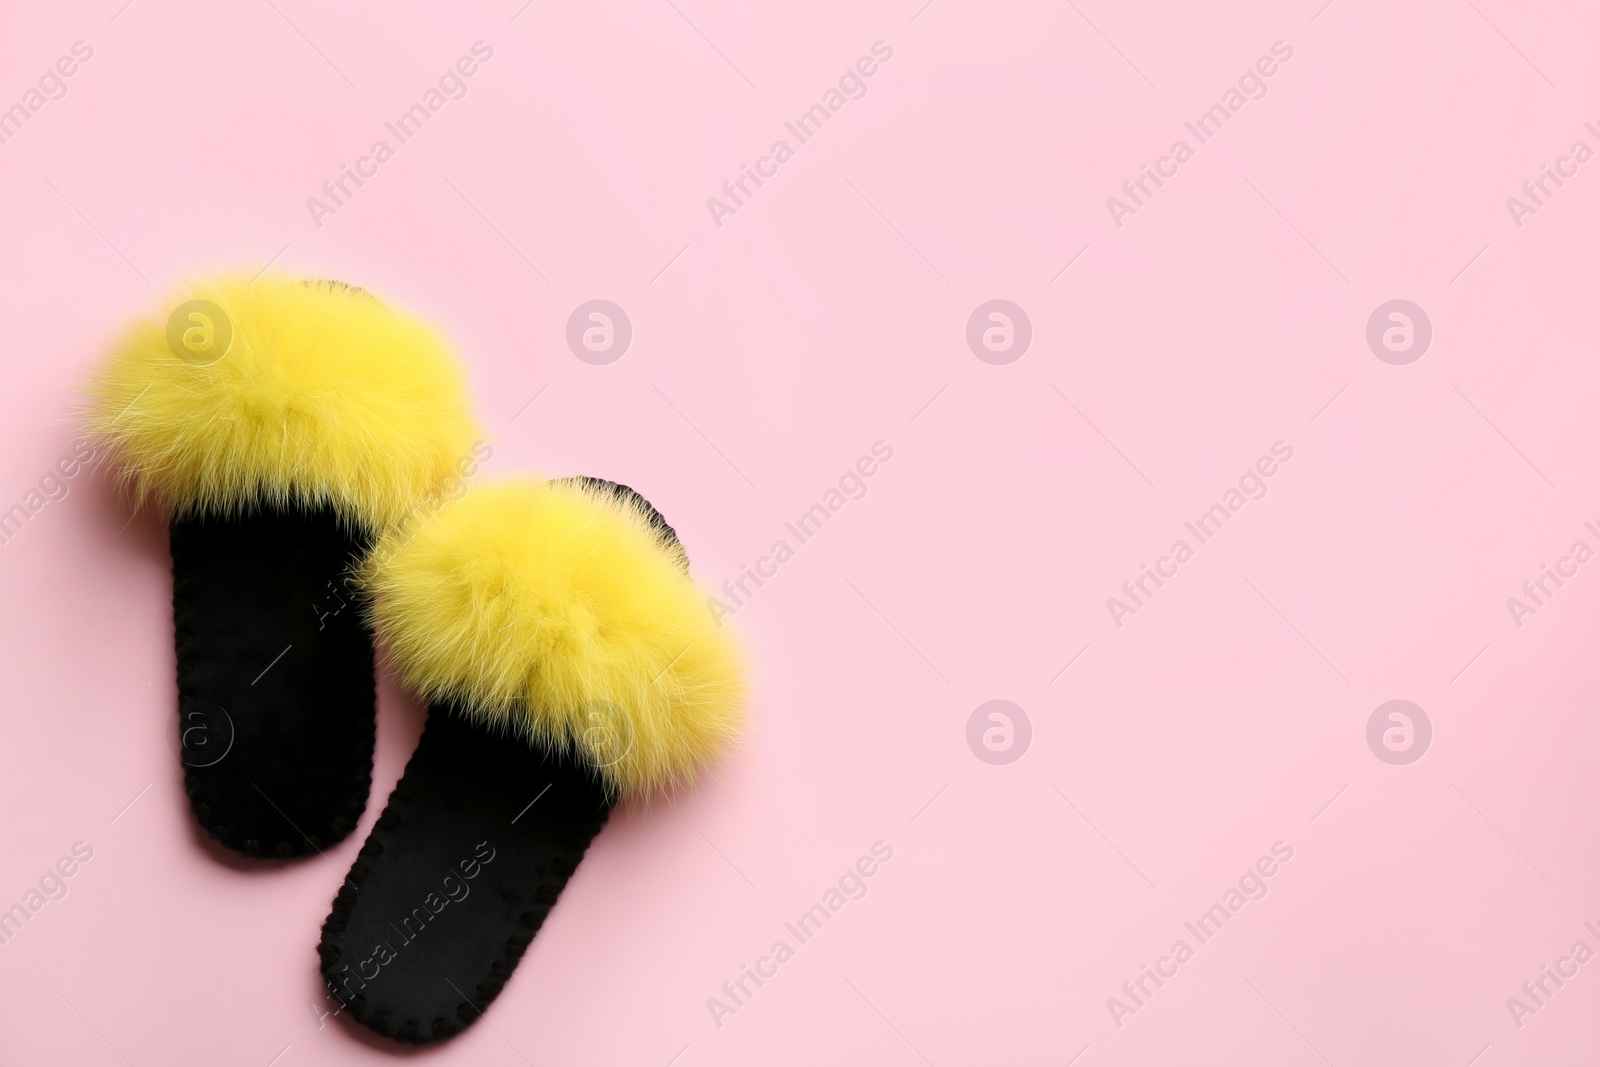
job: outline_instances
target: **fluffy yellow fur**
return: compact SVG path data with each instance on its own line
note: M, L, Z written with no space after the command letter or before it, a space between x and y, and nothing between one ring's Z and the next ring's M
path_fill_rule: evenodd
M679 784L719 754L737 733L744 690L736 645L713 619L702 593L689 578L682 549L651 526L645 510L601 487L517 479L478 488L407 530L394 530L379 541L366 568L377 631L406 683L434 699L452 700L464 712L558 750L573 748L615 788L633 795Z
M452 475L473 446L477 431L469 411L462 374L446 342L428 325L342 283L267 276L253 282L242 276L197 281L127 328L91 381L90 431L108 443L121 475L139 501L150 500L175 511L235 513L263 503L328 505L374 529L399 519ZM231 324L231 344L219 358L202 362L169 341L169 322L183 302L206 300L223 310L225 322L212 322L218 345Z

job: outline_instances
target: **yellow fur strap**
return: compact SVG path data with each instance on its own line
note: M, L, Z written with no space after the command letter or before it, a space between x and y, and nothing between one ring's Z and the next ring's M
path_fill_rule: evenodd
M685 571L681 549L654 526L643 503L593 484L516 479L477 488L407 528L392 530L378 542L363 572L374 599L374 626L406 684L433 700L453 702L462 712L547 748L575 752L619 792L646 792L686 781L729 746L738 729L744 692L737 648Z
M121 476L136 497L180 513L238 513L259 505L329 505L374 530L397 521L471 462L477 429L469 413L462 373L446 341L428 325L344 283L267 275L252 281L244 276L223 276L190 283L149 316L129 324L92 380L88 425L108 445Z

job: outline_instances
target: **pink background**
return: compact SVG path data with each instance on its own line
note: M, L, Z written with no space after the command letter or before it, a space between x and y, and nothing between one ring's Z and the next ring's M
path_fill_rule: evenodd
M70 446L79 383L123 316L156 303L184 273L249 264L353 281L430 316L458 342L497 455L485 470L602 474L637 486L676 524L705 580L734 579L879 439L895 456L737 615L755 676L749 744L714 780L678 802L624 813L602 834L488 1021L418 1059L446 1063L752 1064L1590 1064L1600 967L1592 961L1519 1028L1505 1002L1600 923L1598 565L1591 563L1518 628L1505 602L1600 520L1595 315L1600 162L1585 167L1518 228L1505 202L1600 120L1600 16L1580 4L1469 0L1190 4L829 2L772 7L691 0L342 5L99 0L83 5L8 5L0 18L0 106L10 106L78 39L94 54L0 151L5 389L0 390L0 510L20 501ZM0 1060L8 1064L381 1064L393 1049L327 1017L313 950L330 898L416 741L418 705L383 681L375 788L362 829L327 857L264 870L220 859L196 838L175 758L169 568L160 516L129 517L99 469L81 474L0 550L5 716L0 755L0 908L18 901L80 839L95 855L0 953ZM494 50L467 86L320 228L305 204L480 39ZM1295 456L1120 629L1105 604L1280 439ZM879 839L895 857L720 1028L706 1004ZM1295 856L1120 1029L1107 1006L1253 863L1281 839ZM1119 229L1107 205L1277 42L1294 49L1267 86ZM1406 367L1380 362L1364 341L1368 315L1392 298L1417 302L1433 322L1432 347ZM582 363L563 340L572 309L600 297L626 309L635 339L615 364ZM1027 311L1033 345L1010 366L980 362L964 341L972 309L1000 297ZM1387 699L1416 701L1435 731L1421 761L1390 766L1367 747L1367 718ZM967 719L988 699L1014 700L1033 725L1024 758L995 767L968 750ZM894 55L809 144L783 130L880 39ZM784 136L796 153L737 213L714 225L705 201Z

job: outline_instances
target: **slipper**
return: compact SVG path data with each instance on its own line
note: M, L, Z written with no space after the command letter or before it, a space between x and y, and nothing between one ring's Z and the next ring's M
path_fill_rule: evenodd
M345 1012L378 1034L417 1044L448 1039L479 1017L497 997L619 798L644 797L685 784L729 746L738 728L743 692L737 651L688 575L687 559L671 527L633 490L591 478L549 483L515 480L477 488L407 530L382 537L363 570L380 639L404 682L432 706L420 743L333 903L319 946L322 975Z
M201 283L126 329L91 383L90 429L104 442L134 502L155 504L169 515L178 695L178 747L192 810L199 824L220 844L252 857L288 858L327 848L353 831L370 790L375 728L373 644L357 592L345 579L378 534L415 511L438 506L487 455L468 412L462 375L446 344L430 327L343 283L267 276L254 281L225 277Z

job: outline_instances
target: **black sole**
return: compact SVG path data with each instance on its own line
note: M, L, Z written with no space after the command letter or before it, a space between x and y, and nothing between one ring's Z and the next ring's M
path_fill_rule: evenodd
M345 527L331 511L263 508L244 515L175 518L170 525L179 704L178 751L185 768L185 788L198 824L221 845L251 857L287 859L326 849L352 833L364 810L370 788L375 737L374 644L346 575L365 547L365 538Z
M476 1020L499 994L612 809L613 800L594 773L567 757L541 752L521 738L502 734L442 706L432 708L420 743L339 892L323 928L319 951L323 977L348 1016L380 1035L419 1045L448 1039Z

